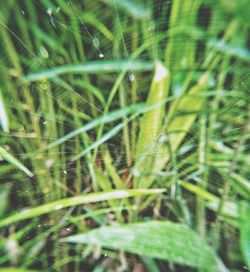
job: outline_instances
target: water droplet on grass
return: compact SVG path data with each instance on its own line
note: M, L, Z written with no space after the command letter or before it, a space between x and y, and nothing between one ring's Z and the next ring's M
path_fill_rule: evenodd
M100 53L99 56L100 58L104 58L104 54Z
M135 75L134 74L130 74L129 77L129 79L131 82L135 80Z
M54 210L59 210L63 208L63 205L59 204L55 206Z
M161 135L159 139L160 143L163 143L168 141L168 136L163 134L164 135Z
M45 167L47 168L51 168L53 166L54 162L54 160L53 159L49 159L45 161Z
M46 11L49 16L53 15L52 14L52 9L50 8L48 8L47 11Z
M140 171L139 173L138 169L134 168L132 171L133 175L136 177L138 177L140 175Z
M94 37L93 40L93 44L95 47L99 47L100 43L98 38Z
M49 54L45 47L41 46L40 49L40 53L43 58L48 58L49 56Z

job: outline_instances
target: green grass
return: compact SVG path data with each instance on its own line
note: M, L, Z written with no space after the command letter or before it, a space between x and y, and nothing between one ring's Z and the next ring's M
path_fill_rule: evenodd
M52 0L30 1L9 0L0 2L0 236L0 271L99 271L248 271L250 263L249 213L250 205L250 157L249 153L250 141L249 73L250 51L250 11L247 0L175 0L169 1L137 0L68 0Z

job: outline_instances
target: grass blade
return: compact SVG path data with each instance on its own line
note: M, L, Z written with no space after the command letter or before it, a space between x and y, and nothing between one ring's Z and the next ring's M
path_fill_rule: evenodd
M8 205L9 199L8 199L9 197L11 186L10 184L3 184L5 185L0 185L0 201L1 205L0 206L0 216L4 213Z
M23 220L32 218L68 207L90 203L93 203L102 201L106 201L114 199L121 199L145 195L158 194L162 193L166 190L162 189L150 189L146 190L140 189L132 189L130 190L117 190L102 192L92 193L66 198L45 204L34 208L30 208L19 212L19 213L9 216L0 220L0 227L2 227L10 224L19 222Z
M165 106L164 104L159 107L151 110L144 114L141 121L140 126L140 132L139 139L137 143L137 148L136 155L137 161L148 147L158 138L162 128L162 123L165 110ZM159 62L156 65L155 72L150 91L148 95L147 101L147 105L151 105L162 101L166 98L168 94L169 84L169 73L167 69Z
M36 270L28 270L24 268L9 267L7 268L0 268L0 272L36 272Z
M136 160L136 170L140 173L144 173L147 177L143 179L140 174L136 182L137 186L144 188L148 188L152 182L152 179L154 179L154 174L150 177L144 172L152 169L154 163L157 159L157 155L154 159L153 156L146 156L149 154L154 154L161 153L157 144L159 137L163 130L163 120L165 112L165 104L162 105L145 113L142 118L140 124L140 129L139 140L137 141ZM155 73L147 100L147 105L150 105L164 101L168 95L170 81L169 72L160 62L156 62ZM162 168L162 161L160 164L158 160L157 164Z
M249 269L250 269L250 207L249 203L244 202L240 204L241 215L241 219L242 221L240 225L240 239L241 249L246 263Z
M65 65L57 67L52 68L48 70L41 71L29 74L22 78L25 82L30 82L45 79L53 78L63 74L98 74L107 73L120 72L124 70L143 71L148 71L152 70L153 66L151 62L139 60L104 60L102 61L94 61L85 63Z
M131 118L127 120L126 121L119 124L113 128L108 132L104 134L101 138L96 141L87 148L84 150L79 154L75 156L74 156L72 160L74 161L78 159L83 156L89 152L107 141L117 134L128 122Z
M0 91L0 123L1 127L4 132L9 132L9 123L7 115L5 108L2 94L1 89Z
M30 177L34 177L33 176L32 172L28 169L20 162L8 152L4 149L1 146L0 148L0 156L11 164L12 164L23 172Z
M49 149L63 143L68 140L82 133L92 129L96 127L101 124L104 124L109 123L128 115L135 111L139 111L144 108L143 104L136 104L138 105L133 105L123 109L116 110L100 117L94 120L75 130L67 134L53 142L49 144L45 149Z
M201 268L205 268L211 271L219 271L216 269L217 265L216 256L212 250L195 232L184 225L169 222L151 221L152 222L130 224L122 226L107 226L85 233L70 236L62 240L65 242L75 243L92 244L113 249L122 250L132 253L142 255L148 257L162 259L181 264Z
M167 99L166 99L152 105L140 104L135 104L122 109L116 110L112 112L105 114L100 117L73 131L67 134L53 142L48 145L45 149L49 149L56 146L61 144L74 137L82 133L92 129L102 124L110 123L114 121L132 113L136 113L131 117L131 120L139 115L162 106L164 104L169 100Z
M149 10L144 8L143 6L138 4L134 1L126 0L112 1L114 0L101 0L112 6L115 4L117 8L128 13L130 15L138 19L149 19L150 15L150 11Z
M204 98L200 94L205 88L207 86L208 74L204 74L200 79L198 83L192 88L188 94L173 102L170 108L168 120L170 119L167 126L167 130L169 137L172 152L175 152L180 145L186 135L191 127L194 121L197 117L197 113L201 110L203 104ZM181 114L185 112L185 115Z

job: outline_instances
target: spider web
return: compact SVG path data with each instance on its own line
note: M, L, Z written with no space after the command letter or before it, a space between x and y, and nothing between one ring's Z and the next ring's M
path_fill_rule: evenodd
M179 29L178 46L171 49L171 54L184 61L182 71L170 67L173 80L171 87L172 95L179 95L180 89L178 76L185 80L185 74L196 68L201 75L204 71L203 66L207 50L212 50L220 45L211 39L201 36L209 29L212 14L209 5L201 5L197 16L188 15L172 26L169 21L172 1L133 2L116 0L112 1L53 1L34 1L35 12L39 16L35 18L25 1L11 1L5 8L9 15L21 13L24 20L12 20L0 17L0 28L9 35L19 56L24 76L37 71L47 71L56 66L94 61L104 62L117 59L130 60L135 47L148 43L147 47L139 54L138 59L153 63L156 58L164 62L167 43L170 39L172 29ZM61 198L89 189L91 183L87 156L72 163L71 158L79 153L78 145L86 149L86 140L80 136L68 140L66 145L57 147L55 151L40 151L40 146L46 147L50 143L64 136L68 132L77 129L80 124L88 123L91 119L105 114L105 106L100 101L106 101L115 83L119 81L121 73L116 72L93 75L54 75L51 80L28 83L29 96L25 95L27 82L20 83L18 79L22 77L2 50L1 55L1 89L4 95L4 104L10 117L10 132L0 132L1 145L12 153L31 170L35 169L34 178L25 177L19 170L12 168L8 171L4 171L0 179L2 184L9 182L12 186L15 199L12 208L19 209L30 205L35 206L44 202L44 195L38 194L41 189L39 179L48 183L48 188L60 188L55 198ZM208 124L211 118L219 118L224 112L237 113L240 107L246 108L247 102L249 76L246 59L249 55L247 49L238 54L231 50L227 60L227 67L222 74L215 69L214 75L211 79L210 90L216 89L217 77L228 77L221 88L226 90L227 95L221 98L220 104L223 108L219 111L211 114L209 109L204 109L196 120L180 148L176 159L194 154L194 163L199 164L196 152L199 147L200 121L203 117ZM123 92L124 105L128 105L132 102L131 89L135 88L136 102L145 102L154 71L142 72L133 71L132 63L122 79L122 83L110 105L110 110L119 108L119 93ZM241 121L246 120L248 112L244 111L241 116L237 115L240 124L224 127L222 121L216 123L214 141L218 139L233 150L237 147L239 130L248 137L247 124ZM114 164L120 172L127 168L126 146L122 142L122 132L105 142L105 147L111 152ZM189 67L185 58L189 58L189 47L186 46L187 42L195 43L195 67ZM199 181L202 173L197 170L184 175L184 180ZM27 40L26 33L22 31L22 22L29 24L38 23L27 31L32 40ZM214 182L208 185L209 191L216 194L223 184ZM84 83L91 85L90 90L101 93L99 100L84 89ZM224 21L226 16L219 15L216 22L222 31L227 23ZM182 167L177 160L177 165L171 165L168 171L178 173ZM18 91L18 96L10 88L9 77ZM101 164L103 151L99 148L96 156ZM79 191L75 191L75 179L81 179ZM48 112L48 102L55 106L55 112ZM81 113L77 118L69 111L73 108ZM248 174L246 162L241 160L243 172ZM93 142L97 139L97 134L93 132L88 134ZM35 103L32 111L27 102L27 97ZM139 116L135 119L137 134L139 129ZM104 125L104 131L110 131L111 125ZM71 49L71 39L75 39L75 48ZM222 32L218 32L216 39L221 38ZM236 79L231 78L238 69ZM77 167L81 167L80 173L76 174ZM248 46L247 42L241 46L244 48ZM152 157L160 154L147 154ZM58 157L60 161L60 166L56 161ZM214 46L210 49L209 42ZM39 137L35 131L40 131ZM221 139L220 130L224 138ZM209 99L205 102L210 105ZM189 26L193 27L189 32ZM42 189L46 189L46 183Z

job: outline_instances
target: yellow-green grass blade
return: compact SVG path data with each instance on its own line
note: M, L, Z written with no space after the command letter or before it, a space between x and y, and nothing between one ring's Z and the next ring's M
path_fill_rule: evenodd
M146 174L145 170L146 171L150 170L151 171L155 160L155 162L162 167L162 163L160 163L154 155L155 154L162 153L162 147L157 143L161 134L163 130L163 120L165 113L165 104L162 105L145 113L142 118L140 124L140 129L139 138L137 142L136 153L136 163L135 168L136 174L138 171L138 177L135 181L135 186L137 187L145 188L149 187L153 180L154 176L142 178L140 173ZM155 66L155 73L152 82L150 90L148 96L146 104L150 105L164 101L168 95L170 81L170 77L168 69L161 64L163 63L157 62Z
M182 142L197 117L198 112L202 109L203 101L204 103L204 98L201 94L205 89L207 85L208 78L208 74L204 74L200 79L198 83L186 94L177 100L172 103L169 112L167 127L167 132L169 136L169 140L171 147L171 152L175 152Z
M139 139L137 143L136 157L137 161L145 151L159 136L161 132L163 119L165 111L165 106L164 104L156 108L151 110L144 114L141 120L140 125L140 130ZM168 70L158 61L155 66L155 72L151 87L148 96L147 101L147 105L152 105L159 102L163 101L167 97L169 88L169 83L170 79Z
M47 214L51 212L61 210L61 209L73 206L81 205L103 201L108 201L114 199L123 199L131 197L135 197L139 196L164 193L164 189L132 189L130 190L114 190L103 192L99 192L86 194L73 197L66 198L41 205L37 207L27 209L1 219L0 220L0 227L15 223L42 215Z
M190 192L195 194L206 201L206 206L207 208L216 212L217 211L219 207L220 199L200 186L187 182L179 181L181 186ZM237 205L235 205L235 203L231 201L226 201L223 208L222 213L222 215L228 217L238 219L239 217L239 213Z

